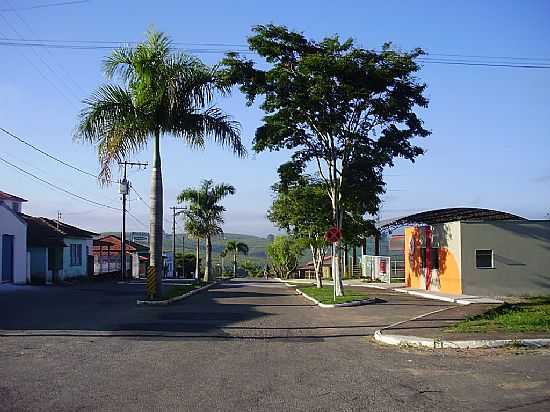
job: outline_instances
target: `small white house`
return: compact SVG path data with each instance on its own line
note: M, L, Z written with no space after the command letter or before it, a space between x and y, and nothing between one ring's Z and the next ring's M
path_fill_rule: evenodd
M20 215L22 202L26 202L26 200L10 194L0 191L0 283L25 283L29 280L27 272L27 225L24 219Z
M30 276L33 282L42 283L48 283L88 275L93 269L92 246L93 238L96 234L62 222L47 218L22 215L28 226L28 234L27 243L30 259Z

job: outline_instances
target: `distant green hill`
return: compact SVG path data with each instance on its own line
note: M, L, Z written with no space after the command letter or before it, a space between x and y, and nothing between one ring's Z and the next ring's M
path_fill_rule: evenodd
M249 249L249 253L246 258L257 264L265 265L266 257L266 247L270 242L268 239L252 235L224 233L225 240L217 238L212 239L213 247L213 259L215 264L220 261L219 255L224 248L225 243L229 240L234 240L248 244ZM185 253L195 253L195 247L196 243L195 239L189 238L186 234L182 240L182 233L176 233L176 253L181 253L183 244L185 244ZM172 235L164 234L163 249L166 252L172 252ZM200 245L201 256L204 256L205 250L205 243L201 240ZM105 232L101 235L113 234L120 235L120 232ZM229 266L230 262L226 257L225 265ZM242 255L238 258L242 260Z

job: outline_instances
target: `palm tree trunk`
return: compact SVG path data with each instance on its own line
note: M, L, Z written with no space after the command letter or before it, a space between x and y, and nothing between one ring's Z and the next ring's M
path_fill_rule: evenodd
M195 275L195 279L197 279L198 280L200 276L200 240L198 237L196 240L196 262Z
M204 278L205 282L210 282L214 280L213 278L214 278L212 270L212 246L211 237L207 235L206 240L206 261L205 276Z
M233 265L233 273L234 277L236 277L237 267L237 253L235 250L234 254Z
M162 257L163 235L163 190L161 164L160 149L160 132L156 131L154 138L152 174L150 198L150 263L155 269L155 284L156 286L155 297L160 297L162 294L162 280L163 266Z

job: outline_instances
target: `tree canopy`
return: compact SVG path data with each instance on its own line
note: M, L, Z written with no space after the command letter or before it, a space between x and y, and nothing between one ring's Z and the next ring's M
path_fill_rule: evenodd
M420 68L415 60L424 53L421 49L405 52L394 51L389 43L384 44L380 52L358 47L352 39L342 41L338 36L328 37L320 41L308 39L301 33L289 31L285 26L270 25L253 26L253 35L248 38L249 48L265 59L268 69L261 69L251 60L230 52L223 61L227 84L238 85L251 105L260 95L264 98L260 106L264 111L263 124L256 130L253 146L255 151L288 149L293 151L292 159L298 171L310 162L314 163L331 199L334 225L342 229L345 212L350 212L357 217L376 213L380 205L380 196L384 193L383 168L394 164L394 158L401 157L412 161L424 151L412 142L412 138L429 136L415 109L427 107L428 101L424 95L426 85L418 81L415 74ZM335 243L336 295L341 293L338 262L339 243Z

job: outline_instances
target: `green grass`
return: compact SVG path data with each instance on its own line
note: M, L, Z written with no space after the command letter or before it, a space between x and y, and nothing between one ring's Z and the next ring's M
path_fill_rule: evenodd
M193 290L203 286L206 284L201 282L197 282L192 284L186 285L176 285L172 286L166 290L162 299L168 299L180 296Z
M320 289L314 286L308 286L298 285L299 290L311 297L315 298L317 300L321 303L327 304L344 303L354 301L368 299L368 294L361 292L357 292L350 289L349 288L344 290L345 296L337 297L335 301L333 298L333 286L325 286Z
M495 331L518 332L550 332L550 296L527 298L524 302L513 304L504 304L485 313L465 320L448 329L452 332L488 332Z

